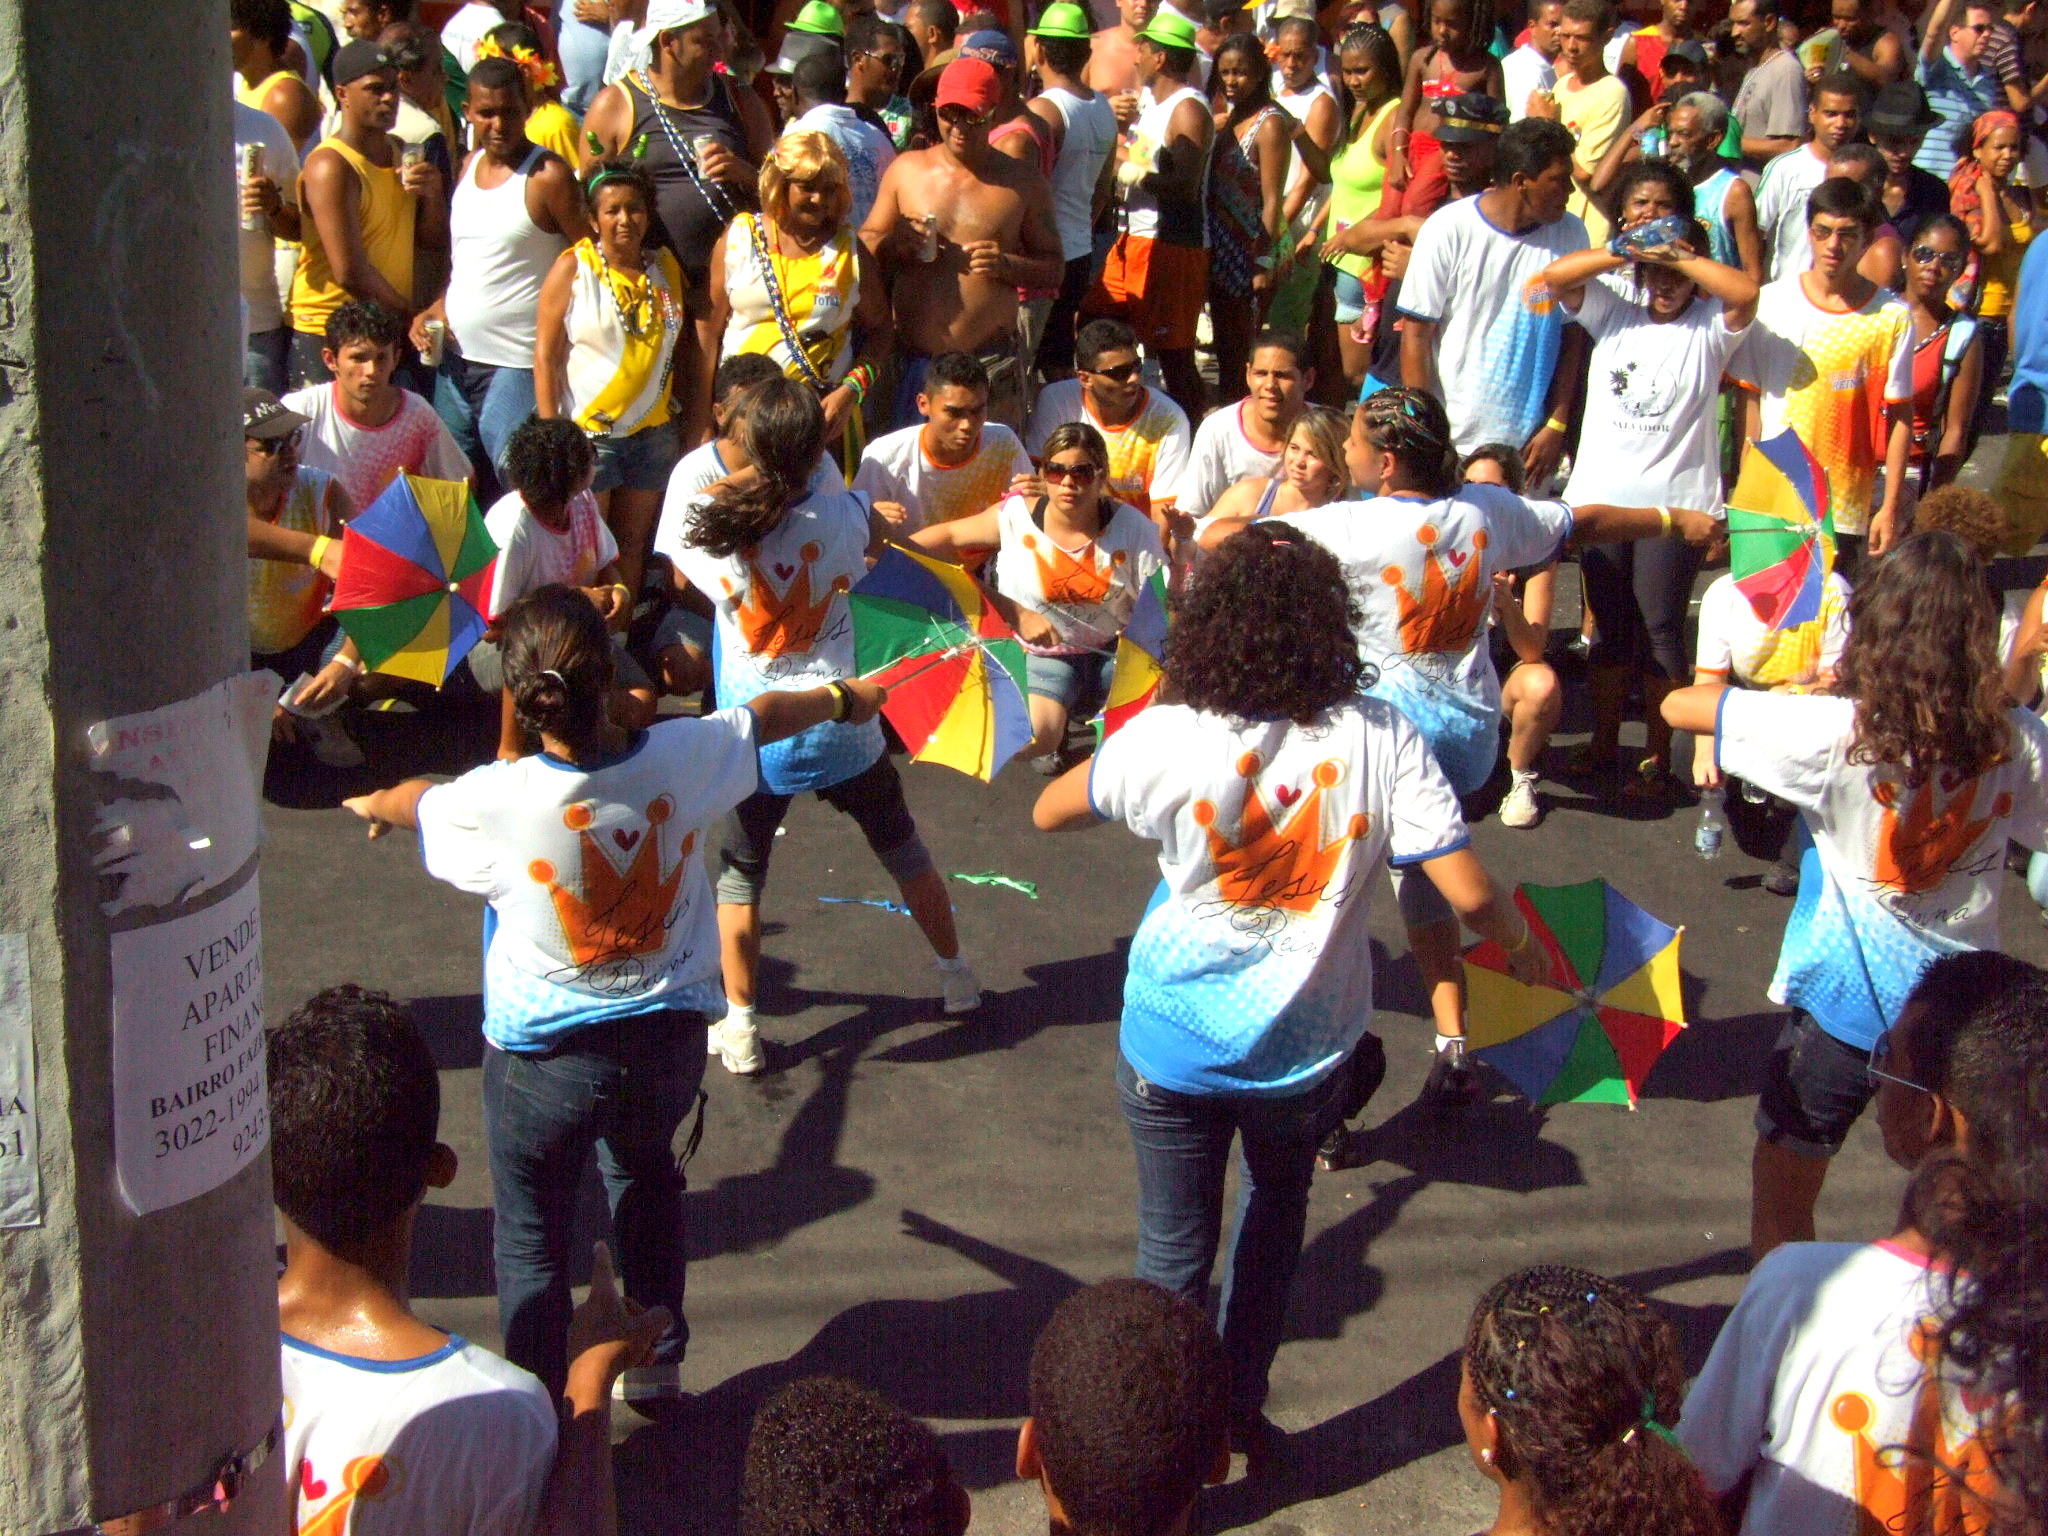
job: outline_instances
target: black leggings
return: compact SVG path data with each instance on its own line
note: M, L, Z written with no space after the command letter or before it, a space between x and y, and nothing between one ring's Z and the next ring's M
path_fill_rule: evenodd
M1586 599L1596 619L1599 634L1590 659L1595 666L1659 673L1676 682L1690 680L1691 668L1685 645L1684 628L1700 555L1686 544L1670 538L1653 538L1624 543L1590 546L1580 551L1579 558Z

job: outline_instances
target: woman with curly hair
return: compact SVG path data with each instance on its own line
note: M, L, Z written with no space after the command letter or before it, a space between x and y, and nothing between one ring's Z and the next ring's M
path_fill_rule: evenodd
M1342 1116L1350 1077L1340 1069L1365 1037L1372 1016L1370 894L1390 862L1418 870L1478 935L1499 945L1517 977L1540 980L1549 970L1543 950L1472 852L1456 797L1418 731L1391 705L1359 693L1368 675L1353 628L1358 613L1337 558L1281 519L1246 524L1196 568L1167 638L1162 699L1107 739L1093 760L1047 787L1033 814L1041 830L1075 829L1113 818L1160 845L1161 884L1130 946L1116 1083L1139 1163L1138 1276L1201 1305L1221 1237L1223 1185L1233 1138L1242 1139L1241 1197L1220 1329L1232 1370L1232 1437L1261 1471L1273 1432L1261 1413L1303 1233L1317 1144Z
M1469 1325L1461 1365L1457 1410L1477 1469L1499 1490L1499 1510L1487 1536L1716 1536L1721 1529L1712 1498L1673 1432L1684 1387L1684 1365L1673 1330L1633 1290L1584 1269L1546 1265L1525 1269L1500 1280L1480 1301Z
M912 541L948 560L992 549L996 607L1017 628L1026 653L1030 719L1035 736L1029 750L1042 770L1066 771L1063 745L1070 717L1091 717L1106 700L1119 637L1134 612L1141 589L1167 562L1157 529L1149 518L1108 494L1109 456L1103 437L1091 423L1065 422L1046 439L1038 480L1043 494L1018 491L984 512L918 530Z
M1814 1207L1831 1159L1873 1094L1865 1064L1929 959L1958 950L1998 948L1998 900L2007 838L2038 850L2048 846L2048 725L2006 703L1997 652L1999 619L1976 554L1953 532L1914 533L1876 565L1850 598L1849 625L1832 696L1785 694L1697 684L1667 696L1663 714L1672 727L1711 737L1715 766L1795 805L1811 842L1801 860L1800 897L1789 920L1769 996L1792 1010L1769 1059L1759 1101L1752 1173L1751 1244L1758 1259L1783 1242L1814 1238Z
M716 690L721 705L740 704L769 689L846 680L855 672L853 631L846 596L886 541L886 527L866 497L837 486L813 487L825 440L825 414L814 390L784 375L756 383L726 423L748 465L683 503L679 537L664 546L680 578L712 603L717 631ZM754 1017L761 949L760 900L777 834L794 796L808 790L855 821L938 957L945 1011L960 1015L980 1006L979 987L960 952L946 887L911 817L879 723L840 716L761 753L759 788L725 818L716 891L727 1012L710 1030L709 1045L733 1074L758 1073L766 1063Z
M1591 543L1679 534L1701 544L1718 525L1702 511L1532 501L1498 486L1462 483L1443 403L1422 389L1379 391L1355 410L1346 450L1352 480L1364 497L1270 519L1298 529L1337 555L1360 616L1356 631L1368 686L1415 723L1457 795L1473 793L1491 777L1499 751L1502 689L1490 657L1486 626L1497 573L1546 564L1571 543ZM1440 1108L1454 1108L1477 1099L1482 1086L1463 1056L1464 1032L1457 922L1430 882L1396 870L1396 894L1436 1020L1436 1055L1424 1100ZM1210 518L1200 540L1211 548L1246 523Z

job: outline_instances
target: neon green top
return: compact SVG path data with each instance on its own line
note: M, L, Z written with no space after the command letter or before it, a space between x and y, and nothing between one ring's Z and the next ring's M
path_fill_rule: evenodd
M1373 114L1362 132L1330 155L1332 187L1325 229L1326 239L1349 226L1374 216L1380 206L1386 171L1385 161L1371 148L1382 124L1400 104L1397 95ZM1362 254L1344 254L1326 259L1343 271L1363 279L1373 260Z

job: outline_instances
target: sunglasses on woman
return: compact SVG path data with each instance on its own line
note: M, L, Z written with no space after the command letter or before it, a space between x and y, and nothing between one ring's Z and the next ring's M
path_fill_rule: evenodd
M1964 262L1960 252L1947 252L1923 245L1912 247L1910 254L1913 260L1922 265L1937 265L1949 268L1960 268Z
M1888 1070L1892 1060L1892 1046L1889 1029L1873 1043L1867 1066L1868 1075L1874 1080L1891 1082L1916 1092L1929 1093L1933 1091L1922 1085Z
M1135 360L1125 364L1102 368L1083 368L1078 371L1093 374L1119 384L1125 384L1134 380L1139 374L1141 364Z
M1047 462L1043 467L1043 476L1050 483L1071 482L1078 487L1084 487L1093 483L1099 475L1099 469L1094 463L1087 461L1071 463Z

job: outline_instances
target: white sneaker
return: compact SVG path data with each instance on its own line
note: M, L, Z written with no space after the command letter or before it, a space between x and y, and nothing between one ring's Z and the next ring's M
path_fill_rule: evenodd
M760 1072L765 1065L765 1057L761 1047L758 1027L751 1018L734 1018L729 1016L711 1025L707 1032L708 1051L718 1055L727 1071L735 1075L750 1075Z
M981 1006L982 996L977 979L964 960L952 965L939 961L937 968L941 977L944 1012L950 1015L960 1015L972 1012Z
M297 722L318 761L326 766L339 769L361 767L366 761L365 754L337 718L326 717L299 717Z
M687 1395L682 1387L680 1363L629 1367L615 1379L612 1389L612 1399L637 1406L680 1401Z
M1498 818L1503 826L1514 829L1526 829L1534 826L1541 820L1542 810L1535 792L1535 780L1516 777L1498 809Z

